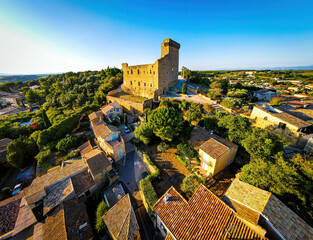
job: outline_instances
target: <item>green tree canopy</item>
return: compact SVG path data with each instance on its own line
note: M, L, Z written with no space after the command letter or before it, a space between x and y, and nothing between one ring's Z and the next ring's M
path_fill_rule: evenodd
M180 112L172 107L168 108L163 107L159 107L150 114L148 122L155 135L163 140L172 141L174 136L178 136L179 134L182 130L183 124L182 120L180 116Z
M253 128L251 133L246 136L241 142L242 145L250 155L252 159L253 158L256 159L261 158L270 159L277 154L281 152L283 152L283 148L284 144L283 140L277 136L265 130L258 128Z
M103 200L102 202L100 202L97 208L96 213L96 225L95 227L98 232L104 232L106 228L106 226L103 219L104 214L109 210L108 206L107 205Z
M16 139L11 142L7 147L7 159L8 161L13 167L18 168L23 168L30 165L34 162L34 158L37 154L38 152L38 148L35 142L32 140L24 136L21 137Z
M149 144L153 133L152 128L150 126L148 122L144 122L137 128L136 128L134 132L135 138L139 140L145 144Z
M226 116L225 116L219 120L218 125L221 128L223 128L227 130L224 135L231 141L240 144L242 140L246 138L250 128L251 123L250 123L249 119L241 116L237 116L230 115Z

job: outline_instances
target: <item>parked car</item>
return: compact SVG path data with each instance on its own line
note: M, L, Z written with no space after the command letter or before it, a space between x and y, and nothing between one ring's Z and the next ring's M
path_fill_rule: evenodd
M14 187L14 188L12 192L12 196L16 195L17 194L21 191L23 186L23 182L22 182L18 184Z
M124 126L124 129L125 133L130 133L130 131L128 127L126 126Z
M141 175L142 179L145 179L149 174L147 172L143 172Z

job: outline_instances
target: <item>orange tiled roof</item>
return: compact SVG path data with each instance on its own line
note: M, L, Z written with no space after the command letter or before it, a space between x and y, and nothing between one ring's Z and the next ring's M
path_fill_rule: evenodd
M111 164L107 157L106 156L101 150L95 149L91 151L84 155L85 159L86 162L93 176L95 176L100 173L106 170Z
M271 224L286 240L299 239L312 239L313 234L313 230L310 226L276 197L271 193L253 186L247 183L241 181L237 179L235 179L227 191L225 195L230 201L232 203L239 203L247 207L246 208L240 207L236 209L240 216L244 210L245 214L249 211L256 211L259 215L262 214Z
M137 239L135 237L138 232L139 228L134 211L131 204L129 194L127 194L108 211L103 217L103 219L108 229L115 239L121 240L128 239Z
M200 186L188 202L172 187L163 195L154 206L155 211L175 238L184 240L195 239L199 240L204 239L210 239L214 240L219 239L267 239L259 235L242 222L236 215L232 209L217 197L203 185ZM168 201L165 200L169 197Z
M90 142L91 141L88 141L86 142L77 148L79 149L82 156L91 151L93 148Z
M93 127L93 129L95 133L96 137L100 137L104 139L105 138L112 132L119 132L118 128L114 126L103 123L98 125L97 125Z
M237 145L233 143L214 134L210 134L211 138L200 146L200 150L201 149L210 156L215 159L219 158L221 155L229 149L236 146Z

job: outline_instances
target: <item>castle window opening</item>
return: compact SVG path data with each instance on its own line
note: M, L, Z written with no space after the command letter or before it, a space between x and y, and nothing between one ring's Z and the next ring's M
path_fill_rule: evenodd
M138 86L140 86L140 82L138 82Z
M138 68L137 73L140 74L140 70Z
M144 87L146 87L146 83L144 83Z
M152 87L152 83L150 83L150 87Z
M150 75L152 73L151 69L150 71Z
M130 81L130 85L132 85L132 81Z
M133 74L133 71L131 69L131 74Z
M155 75L155 71L153 71L153 75Z

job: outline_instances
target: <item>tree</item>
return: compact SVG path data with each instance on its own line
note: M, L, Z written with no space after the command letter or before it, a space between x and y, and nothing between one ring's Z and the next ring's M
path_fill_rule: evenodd
M69 136L71 137L62 138L64 139L60 140L56 146L56 149L60 151L65 152L72 148L76 147L79 143L78 140L78 138L74 136Z
M210 130L216 130L218 126L218 119L214 116L209 116L211 117L207 117L203 119L203 124L205 128L205 129Z
M202 105L198 103L192 102L189 108L186 112L185 114L186 118L189 122L196 122L196 123L201 119L202 115Z
M242 104L242 100L240 98L226 97L228 98L224 98L221 104L225 107L228 108L232 109L239 108L240 108Z
M39 103L41 99L41 98L38 91L36 90L34 90L30 89L26 94L25 96L26 98L27 103L30 104Z
M145 144L149 144L153 133L152 128L150 126L148 122L144 122L137 128L136 128L134 132L135 138L139 140Z
M107 205L103 200L102 202L100 202L97 208L96 213L96 227L95 225L96 230L100 233L105 231L104 230L106 229L106 226L104 222L103 217L105 214L109 209Z
M164 142L161 142L157 147L157 151L160 152L165 152L169 147L169 145Z
M188 84L184 83L182 85L182 94L186 94L187 92L187 85Z
M179 134L182 130L183 124L179 111L173 108L173 107L168 108L162 107L160 107L155 110L152 113L149 117L148 121L151 128L156 136L161 138L161 140L163 140L172 141L174 136L178 136Z
M46 114L46 112L43 108L42 110L42 117L44 122L45 128L49 128L51 125L51 124Z
M197 151L194 149L192 145L185 143L181 143L177 145L177 147L188 159L192 159L196 157L197 155Z
M249 119L241 116L237 116L229 115L222 118L218 121L218 127L226 129L225 136L231 141L240 144L242 140L243 140L247 137L250 127L251 123L250 123Z
M283 98L279 97L273 97L270 101L270 105L273 106L281 106L283 104L284 100Z
M284 141L282 139L275 135L265 130L258 128L253 128L251 133L250 133L243 139L241 141L242 146L246 149L246 151L250 154L251 158L257 159L262 158L266 159L270 159L275 155L280 152L283 152Z
M188 175L183 179L183 183L182 190L187 197L190 198L202 182L202 181L197 175L193 173L193 174Z
M24 136L21 137L12 141L7 147L7 159L8 161L13 167L18 168L23 168L30 165L34 162L34 156L36 156L38 152L38 148L35 142L32 140Z
M206 103L203 105L203 109L209 114L214 114L216 112L215 108L210 104Z

